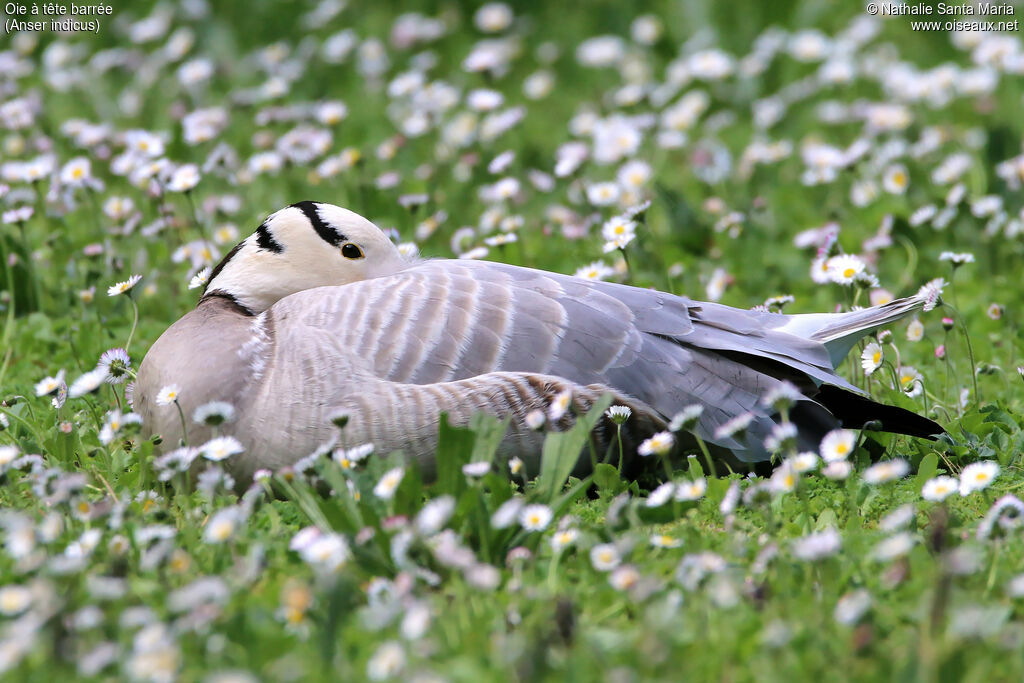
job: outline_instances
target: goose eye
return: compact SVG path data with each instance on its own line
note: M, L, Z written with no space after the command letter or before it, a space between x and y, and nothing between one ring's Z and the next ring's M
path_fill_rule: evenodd
M345 257L351 259L359 259L364 257L364 253L360 247L353 243L346 243L341 250L341 254Z

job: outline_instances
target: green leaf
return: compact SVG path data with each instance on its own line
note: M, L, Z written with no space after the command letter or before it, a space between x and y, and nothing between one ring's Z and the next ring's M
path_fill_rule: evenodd
M918 468L918 473L916 477L916 487L918 491L923 487L924 483L936 476L937 471L938 459L936 453L929 453L923 457Z
M578 417L572 428L564 432L553 432L548 434L543 445L540 476L537 485L538 496L543 502L551 503L562 489L580 458L591 432L612 400L612 394L606 394L597 400L586 415Z
M466 486L465 476L462 472L462 467L470 462L475 449L476 434L466 428L451 426L447 413L441 416L436 458L437 470L437 479L434 486L437 494L447 493L458 499L461 493Z
M837 516L835 512L832 508L825 508L818 517L814 525L814 530L817 531L823 530L830 527L838 528L839 525Z
M593 479L599 490L603 492L617 493L624 488L624 484L616 467L607 463L599 463L597 466L593 475Z
M470 418L469 428L475 436L471 458L471 462L493 461L502 440L507 430L511 417L500 420L483 412L474 415Z

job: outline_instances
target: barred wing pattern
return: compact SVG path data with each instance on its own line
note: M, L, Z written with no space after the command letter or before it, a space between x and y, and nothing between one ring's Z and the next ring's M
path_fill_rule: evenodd
M697 402L705 406L696 433L751 462L768 457L760 443L774 424L760 400L784 377L808 388L821 381L858 391L834 373L824 345L779 330L788 317L695 302L664 293L488 262L424 261L390 276L335 287L306 290L279 301L268 314L273 346L262 385L270 388L300 378L303 388L293 408L306 424L325 423L331 410L351 406L367 421L367 436L392 447L421 442L425 449L436 434L437 412L444 410L463 422L476 410L520 418L567 384L581 395L595 396L606 390L633 406L647 425L661 425L683 407ZM756 414L745 441L714 437L718 426L747 411ZM819 407L819 417L827 421L831 416ZM525 430L513 431L526 439Z

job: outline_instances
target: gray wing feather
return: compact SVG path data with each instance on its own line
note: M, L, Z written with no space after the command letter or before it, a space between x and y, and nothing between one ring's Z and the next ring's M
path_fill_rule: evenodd
M343 353L360 360L369 376L387 383L393 394L422 404L425 394L409 399L410 385L428 386L461 381L495 372L529 373L563 378L577 385L604 385L644 403L665 420L687 404L701 403L706 407L697 431L704 438L757 458L764 455L759 443L773 424L759 399L780 381L720 351L766 359L816 380L853 388L833 373L824 345L776 330L783 316L754 313L711 304L698 304L681 297L609 283L589 282L556 274L485 262L426 261L389 277L298 293L279 302L274 308L304 324L290 327L296 344L306 345L304 326L322 328L332 340L330 354ZM747 443L714 437L717 426L746 411L756 414ZM495 384L479 381L480 393L471 392L472 384L461 384L456 397L467 410L488 407ZM320 383L337 380L337 357L325 357L319 371L328 375ZM343 372L355 373L361 368L347 367Z

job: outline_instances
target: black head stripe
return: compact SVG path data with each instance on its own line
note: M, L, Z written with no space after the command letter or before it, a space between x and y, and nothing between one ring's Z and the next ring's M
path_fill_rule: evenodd
M233 247L227 254L214 268L207 279L207 283L204 289L204 294L208 288L210 283L218 276L229 261L234 257L244 244L244 242L240 242Z
M347 240L346 236L327 225L320 216L317 207L317 203L312 201L307 200L290 205L302 211L310 222L317 233L323 240L336 247Z
M280 253L284 250L281 244L275 240L269 229L266 220L255 231L257 239L257 245L262 249L276 253Z

